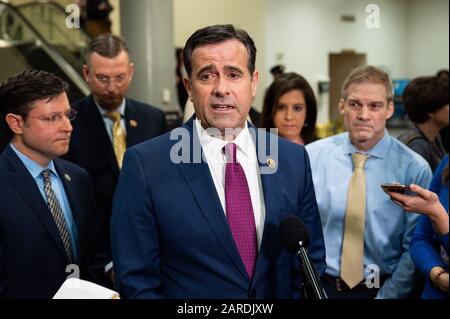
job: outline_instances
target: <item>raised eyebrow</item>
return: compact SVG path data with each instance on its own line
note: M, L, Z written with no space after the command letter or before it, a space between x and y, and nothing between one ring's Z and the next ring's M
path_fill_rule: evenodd
M216 67L212 64L208 65L207 65L202 68L196 73L197 77L200 77L201 74L205 72L214 71L216 70Z
M227 71L234 71L242 75L245 73L238 67L234 66L227 65L223 68Z
M349 99L348 102L351 103L352 102L356 102L356 103L361 105L362 104L359 100L355 99Z

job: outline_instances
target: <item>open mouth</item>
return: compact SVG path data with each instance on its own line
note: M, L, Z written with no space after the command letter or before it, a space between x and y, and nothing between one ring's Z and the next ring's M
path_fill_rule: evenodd
M222 104L216 104L212 105L212 107L214 110L222 111L225 111L234 109L234 106L230 105Z

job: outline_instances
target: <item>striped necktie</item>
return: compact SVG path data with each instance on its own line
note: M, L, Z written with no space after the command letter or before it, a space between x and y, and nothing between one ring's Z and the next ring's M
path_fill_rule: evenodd
M54 220L58 230L70 264L74 262L72 247L70 236L64 215L60 204L54 192L53 192L50 175L51 175L51 171L49 169L45 169L41 174L43 178L44 182L44 188L47 198L47 204Z
M121 168L125 151L126 151L126 135L124 130L121 124L121 114L116 111L110 112L104 115L113 121L112 134L114 151L119 168Z

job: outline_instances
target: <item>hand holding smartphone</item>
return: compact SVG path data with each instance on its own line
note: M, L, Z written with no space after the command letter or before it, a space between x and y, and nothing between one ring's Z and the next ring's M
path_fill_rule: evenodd
M394 192L402 194L410 195L414 195L416 194L412 191L410 189L409 185L406 185L398 183L383 183L382 185L381 183L381 187L386 193L390 192Z

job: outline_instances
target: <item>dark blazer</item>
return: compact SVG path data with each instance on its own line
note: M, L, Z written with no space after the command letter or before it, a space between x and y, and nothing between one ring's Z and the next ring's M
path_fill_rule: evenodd
M41 194L35 181L24 165L9 145L0 157L0 298L52 298L70 273L65 273L68 262L60 235L46 203ZM91 181L86 171L64 160L56 159L54 163L57 171L63 183L71 208L78 232L79 265L81 278L104 285L106 281L103 268L107 261L104 252L104 248L95 231L95 208ZM70 177L70 181L64 178L65 174Z
M265 206L265 227L253 278L249 278L234 241L212 179L207 162L187 163L174 163L171 158L180 151L178 138L188 138L188 147L193 151L192 142L199 138L193 136L193 118L181 128L174 132L172 141L168 133L127 150L113 205L112 228L112 250L117 287L124 298L287 298L299 296L295 288L300 283L298 258L282 247L278 228L280 220L287 215L294 214L300 217L308 227L311 234L310 255L320 274L325 270L325 251L321 223L315 197L308 157L304 148L282 139L278 139L278 168L274 174L261 174ZM260 156L260 168L269 169L266 163ZM267 133L261 132L263 139L270 137Z
M92 178L96 203L104 238L109 248L110 238L110 220L113 196L120 171L115 156L113 146L106 130L103 119L91 95L76 102L72 106L78 113L77 118L72 122L73 128L69 151L64 158L86 169ZM125 110L126 136L127 148L167 132L164 112L155 107L132 100L127 98Z

